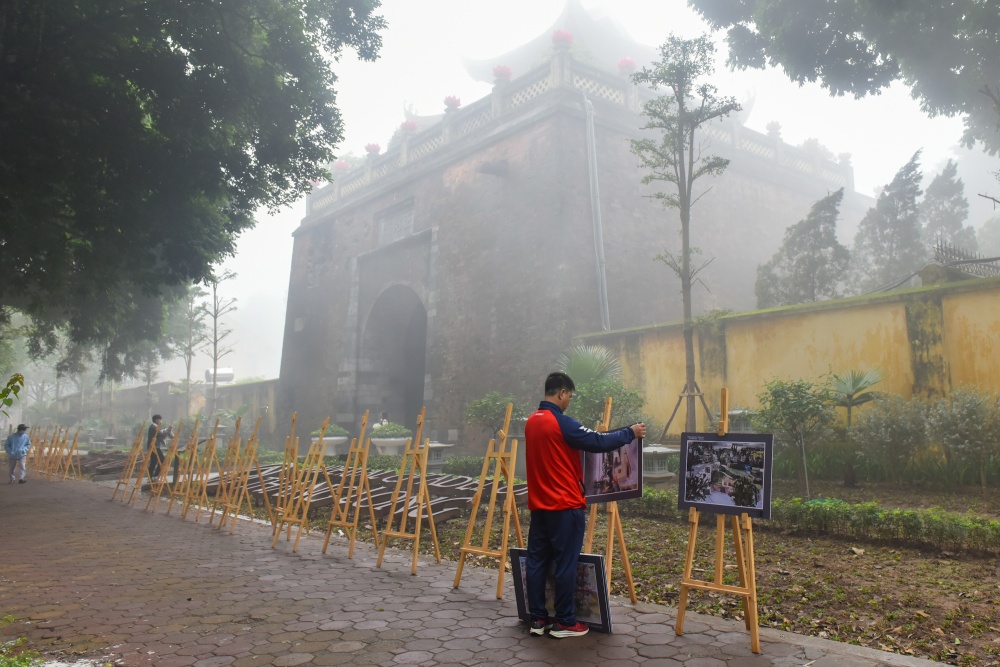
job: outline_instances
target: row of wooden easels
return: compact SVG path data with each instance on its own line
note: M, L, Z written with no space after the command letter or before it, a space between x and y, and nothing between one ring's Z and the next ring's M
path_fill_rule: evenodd
M32 445L25 459L25 468L33 473L61 481L70 476L81 477L81 470L78 446L79 426L74 433L71 440L69 436L70 428L52 427L48 427L43 430L36 426L27 432Z
M144 424L139 429L111 498L133 506L141 496L144 485L149 484L145 511L156 512L161 498L167 502L166 514L171 514L176 502L183 520L193 511L194 521L198 522L203 511L209 515L209 525L213 525L218 514L217 530L228 526L231 534L242 512L253 518L253 504L248 488L250 476L255 472L262 481L263 477L257 456L260 418L246 440L240 434L241 420L237 419L233 436L219 448L218 419L207 438L198 440L199 420L195 422L182 447L181 440L186 430L182 423L172 438L156 475L150 479L149 470L152 457L157 455L154 447L148 446L148 435ZM274 513L265 494L264 508L273 524ZM175 459L177 463L176 479L170 471ZM153 431L154 441L160 430L157 426Z

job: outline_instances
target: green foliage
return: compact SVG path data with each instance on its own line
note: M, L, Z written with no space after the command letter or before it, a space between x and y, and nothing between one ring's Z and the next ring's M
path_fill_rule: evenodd
M921 241L921 229L918 211L917 199L921 194L920 185L922 177L919 167L919 149L897 173L891 183L885 187L879 196L874 207L869 210L859 224L852 249L851 276L851 285L855 293L865 293L895 285L920 268L926 256L926 251Z
M4 3L0 82L0 153L5 159L0 184L0 214L4 221L4 242L0 248L0 264L9 268L0 287L0 305L29 313L42 336L68 323L73 341L100 341L116 360L130 352L135 341L154 338L161 328L164 290L209 278L213 265L234 252L237 235L251 227L260 208L275 210L298 200L331 159L344 131L336 104L334 61L349 47L365 60L376 58L385 21L377 14L378 0L247 0L237 3L154 3L126 0L110 8L100 0L46 3L14 0Z
M349 435L349 431L336 423L330 422L327 427L325 433L325 437L344 437ZM310 433L311 437L319 437L323 431L321 428L315 430Z
M24 376L19 373L14 373L8 380L5 385L0 391L0 403L6 408L12 406L14 401L18 396L21 389L24 385ZM8 417L10 416L6 411L6 409L2 409L3 414Z
M374 424L371 429L368 437L375 438L393 438L408 437L412 435L412 431L404 426L390 421L384 424Z
M869 541L880 540L903 541L916 546L994 553L1000 552L1000 521L973 515L965 515L947 512L940 509L897 509L883 508L874 502L854 504L828 499L818 499L811 501L796 498L787 500L773 499L771 522L777 529L806 531Z
M23 636L16 639L0 643L0 667L32 667L42 664L41 655L37 652L26 648L26 640Z
M981 141L991 155L1000 150L1000 135L995 131L1000 104L994 82L986 73L1000 60L1000 44L983 26L993 24L997 17L993 0L959 0L947 3L923 2L886 3L875 0L829 3L806 5L799 0L690 0L690 4L705 18L713 30L727 30L730 66L739 69L776 67L797 83L818 82L834 96L849 94L859 98L880 92L896 81L904 82L927 115L963 116L965 125L964 143L969 146Z
M897 395L879 395L875 396L873 405L860 414L856 422L848 431L850 440L856 444L859 458L869 479L901 482L908 472L915 455L926 444L925 427L926 418L924 405L918 401L908 401Z
M1000 256L1000 215L994 215L985 221L979 229L977 233L977 244L981 253L988 257L996 257Z
M611 429L627 426L643 421L642 410L645 400L640 393L624 386L619 380L605 379L605 380L582 384L578 383L567 412L588 428L593 428L603 417L606 396L612 397L612 408L610 424Z
M510 420L522 419L525 415L524 410L518 403L518 399L511 395L502 395L496 391L492 391L483 397L473 401L466 407L465 416L467 422L484 427L492 433L491 437L496 437L502 428L508 404L514 404Z
M386 455L370 454L367 460L367 466L369 470L389 470L399 472L402 465L402 455Z
M687 499L694 501L698 501L706 499L711 491L711 482L703 477L698 475L689 475L685 481L685 490Z
M963 226L969 214L969 204L964 194L964 185L962 179L957 176L957 164L949 159L943 171L935 177L927 188L922 202L919 207L923 241L929 248L940 240L957 246L970 252L978 250L975 230L970 226Z
M928 413L927 422L930 435L944 447L949 462L963 464L979 473L981 487L986 487L986 465L995 457L1000 449L1000 395L966 388L952 390L950 399L941 399L934 404Z
M801 379L788 381L774 379L766 383L763 391L757 395L761 408L753 417L754 426L764 432L774 432L778 444L788 447L797 447L801 454L800 480L804 483L805 494L809 497L808 477L807 444L827 437L835 417L832 409L828 404L830 397L826 388Z
M562 353L556 365L557 369L567 374L573 379L575 384L587 384L597 381L621 379L622 369L620 361L615 353L606 347L594 345L576 345Z
M844 192L843 187L815 203L806 218L786 229L783 243L771 260L758 267L755 288L758 309L812 302L840 297L843 293L843 286L850 259L849 251L836 239L836 223Z
M852 422L852 409L875 399L875 392L868 391L885 377L880 369L874 369L864 372L854 369L841 374L832 374L830 378L830 387L831 399L836 406L846 408L846 424L849 429Z
M443 467L442 472L446 474L466 476L478 479L482 472L484 457L468 456L453 456L447 458Z

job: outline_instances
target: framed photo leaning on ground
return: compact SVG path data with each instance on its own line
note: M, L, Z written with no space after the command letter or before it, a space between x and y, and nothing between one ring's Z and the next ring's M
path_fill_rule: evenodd
M577 621L586 624L593 630L611 634L612 624L605 566L605 559L603 555L581 553L578 561L576 587L575 610ZM527 549L514 547L510 549L510 557L518 616L522 620L530 623L531 617L527 602L526 567ZM554 615L554 586L551 566L546 578L546 606L550 616Z
M642 438L637 438L615 451L604 453L583 453L584 485L585 498L588 505L641 497L643 488L642 465Z
M681 509L693 507L699 510L722 514L747 514L753 517L768 519L771 514L771 484L773 453L773 434L732 433L724 436L708 433L683 433L681 439L678 503Z

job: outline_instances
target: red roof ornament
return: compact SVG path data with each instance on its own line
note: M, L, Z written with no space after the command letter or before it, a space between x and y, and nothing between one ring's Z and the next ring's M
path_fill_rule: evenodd
M380 144L375 143L370 143L365 146L365 151L371 156L375 156L379 154L381 150Z
M562 29L553 31L552 36L552 42L558 47L568 47L572 45L573 39L573 35L570 31Z
M461 106L461 101L459 97L453 95L449 95L444 98L444 103L447 109L456 109Z

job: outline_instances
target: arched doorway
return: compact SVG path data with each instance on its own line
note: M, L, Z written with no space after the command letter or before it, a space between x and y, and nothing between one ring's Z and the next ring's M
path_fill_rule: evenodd
M358 397L360 410L371 410L371 421L376 420L382 411L387 412L390 420L412 428L423 402L427 329L427 312L417 295L410 287L395 285L386 289L376 300L364 325L358 372Z

